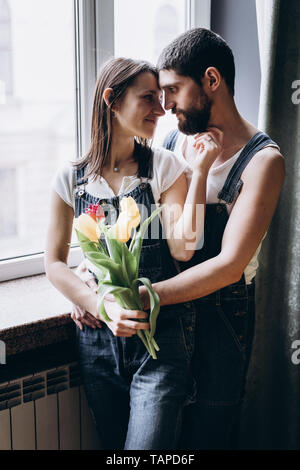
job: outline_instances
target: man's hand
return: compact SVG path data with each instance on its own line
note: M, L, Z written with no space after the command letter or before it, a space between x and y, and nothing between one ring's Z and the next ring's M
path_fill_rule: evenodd
M127 310L123 308L117 303L112 295L105 296L104 306L108 316L111 318L111 321L105 321L106 325L108 326L115 336L130 337L136 334L137 330L148 330L150 327L149 323L146 320L148 316L146 312L141 311L137 310ZM138 321L139 319L145 321Z
M140 322L137 320L147 319L148 316L146 312L133 310L127 310L123 308L117 303L112 295L107 295L104 302L104 306L111 321L105 322L115 336L130 337L136 334L136 329L149 329L150 326L148 322ZM101 328L101 320L90 313L83 310L78 306L73 304L72 309L71 317L78 327L83 331L83 324L84 324L94 329L98 327ZM74 273L90 288L96 293L98 287L94 277L88 270L85 264L83 260Z

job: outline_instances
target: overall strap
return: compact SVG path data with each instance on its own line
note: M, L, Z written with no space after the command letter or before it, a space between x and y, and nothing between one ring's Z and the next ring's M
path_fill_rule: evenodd
M85 176L85 172L87 165L86 165L81 168L75 167L73 171L75 172L75 182L74 191L75 199L76 201L77 197L81 198L85 192L85 186L88 182L88 179L83 176Z
M176 129L171 131L170 131L165 138L162 146L166 149L172 151L174 151L175 146L179 135L179 131Z
M80 185L84 185L88 183L88 179L84 177L87 166L88 165L85 165L81 168L79 170L77 166L75 170L76 180L76 186Z
M277 147L277 144L266 134L262 132L259 132L251 138L242 151L239 157L235 163L230 171L228 176L222 189L218 194L218 198L223 201L230 204L238 194L241 190L243 183L240 178L243 171L249 162L256 153L266 146L271 144Z

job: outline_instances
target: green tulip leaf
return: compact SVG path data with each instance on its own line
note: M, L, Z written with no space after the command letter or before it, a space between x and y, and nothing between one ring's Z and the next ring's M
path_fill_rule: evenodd
M153 212L141 225L135 236L135 238L134 242L131 247L132 253L134 256L136 260L137 266L139 266L140 257L143 241L147 228L154 218L162 211L163 207L163 205L162 205L154 211Z
M108 227L103 224L99 224L99 226L101 230L104 234L105 236L106 242L110 256L116 263L121 264L122 260L122 247L123 243L119 241L116 237L115 232L115 227Z
M129 286L130 286L137 276L137 265L136 260L134 256L129 250L126 244L124 242L122 245L122 266L124 274L127 276Z
M149 217L143 221L138 232L139 232L140 236L144 237L146 231L148 226L157 215L162 211L163 207L163 205L162 205L155 209Z
M90 261L97 267L101 269L104 268L109 272L112 283L116 285L122 286L126 286L126 279L124 279L121 265L116 263L106 255L100 253L90 252L86 252L85 255L89 261Z
M79 230L75 229L79 243L81 248L84 253L87 251L93 251L97 252L99 251L97 248L97 243L95 242L90 241L86 236L82 234Z
M124 293L124 291L128 291L130 289L122 287L113 285L108 285L108 284L104 282L99 286L98 291L98 302L97 309L99 314L102 315L106 322L107 321L111 321L111 320L107 314L106 310L104 305L105 295L109 294L113 294L116 296L119 294Z

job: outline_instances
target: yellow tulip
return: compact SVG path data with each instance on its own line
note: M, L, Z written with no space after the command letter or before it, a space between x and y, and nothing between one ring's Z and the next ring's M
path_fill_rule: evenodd
M122 242L126 243L129 239L131 234L132 228L136 228L140 222L140 213L137 205L135 201L132 197L127 197L129 198L124 197L120 202L120 207L121 211L119 215L118 219L115 225L116 232L115 233L117 239Z
M115 225L115 235L118 240L124 243L126 243L129 239L131 234L132 228L133 227L130 219L125 212L121 212Z
M126 213L130 216L135 216L139 211L138 207L135 201L132 197L123 197L121 201L120 202L121 211L124 212L128 212Z
M139 225L140 221L140 214L139 209L135 201L132 197L124 197L120 202L121 213L126 213L128 218L132 220L131 221L132 227L136 227Z
M79 217L75 219L74 224L75 228L79 231L91 241L95 242L99 242L98 241L101 235L101 232L96 222L90 216L86 214L83 214L79 216Z

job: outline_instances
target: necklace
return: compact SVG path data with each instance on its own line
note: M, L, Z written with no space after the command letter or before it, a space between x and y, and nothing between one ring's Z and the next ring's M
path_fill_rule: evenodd
M120 171L119 166L118 167L119 163L116 162L114 167L113 168L113 172L116 173ZM131 158L132 159L129 159L130 164L132 161L133 159L134 161L134 153Z

